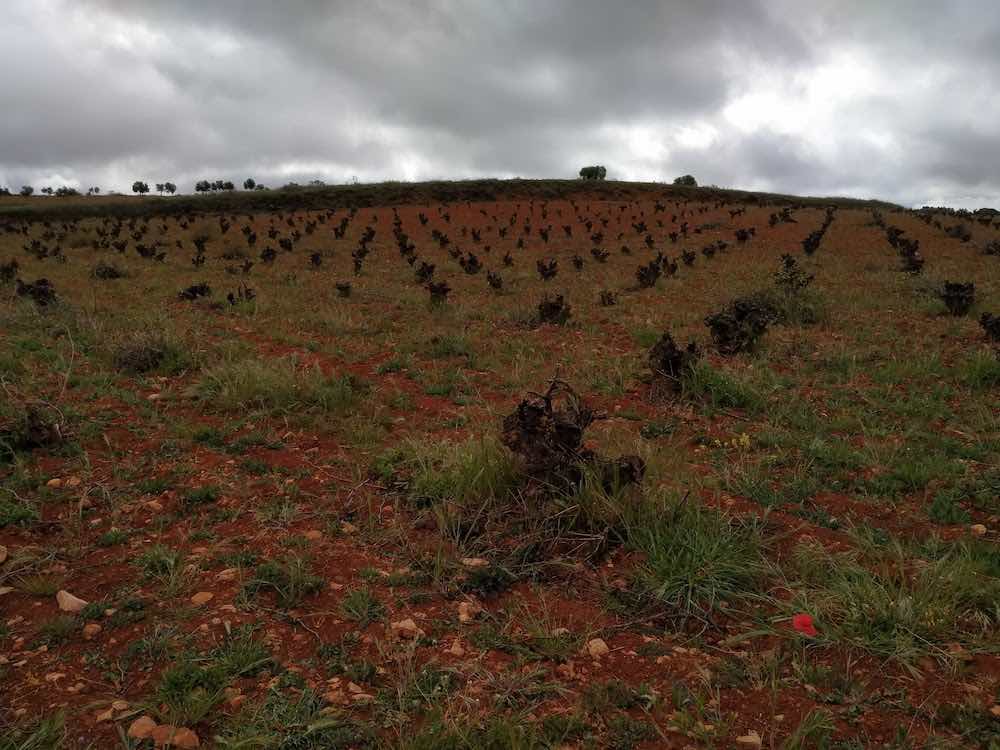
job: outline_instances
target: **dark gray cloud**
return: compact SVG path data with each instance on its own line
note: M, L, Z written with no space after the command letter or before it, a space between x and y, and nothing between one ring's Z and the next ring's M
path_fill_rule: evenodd
M666 180L689 171L706 183L792 192L876 196L908 203L1000 204L1000 55L1000 19L986 0L970 0L944 5L916 0L816 0L807 7L794 0L667 0L614 3L603 0L394 0L213 0L7 0L0 8L0 44L8 61L0 71L4 110L0 123L0 185L70 185L126 189L134 179L171 180L188 190L198 178L256 179L271 184L320 178L328 181L490 176L570 177L585 163L604 163L613 178Z

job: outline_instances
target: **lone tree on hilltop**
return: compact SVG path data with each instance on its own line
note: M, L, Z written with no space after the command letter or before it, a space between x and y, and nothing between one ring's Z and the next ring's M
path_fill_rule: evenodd
M34 192L34 187L26 185L21 187L20 195L24 197L30 197Z
M212 184L207 180L201 180L196 183L195 187L195 191L201 193L206 193L212 190Z
M579 175L582 179L591 180L604 180L606 176L606 169L604 166L597 165L593 166L588 166L581 168Z
M249 191L255 189L256 185L256 181L252 178L247 178L243 184L244 189Z
M140 196L145 194L149 192L149 185L142 181L135 181L132 186L132 192L139 194Z
M177 189L175 184L171 182L165 182L163 185L164 191L171 195L175 193Z
M674 179L673 184L677 186L697 187L698 184L694 176L688 174L681 176Z

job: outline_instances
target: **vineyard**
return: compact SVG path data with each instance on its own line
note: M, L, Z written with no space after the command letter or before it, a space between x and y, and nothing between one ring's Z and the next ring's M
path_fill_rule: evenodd
M550 194L490 187L472 195L348 193L324 206L325 194L113 199L0 198L0 748L725 748L1000 748L1000 217L664 186L617 189L577 182Z

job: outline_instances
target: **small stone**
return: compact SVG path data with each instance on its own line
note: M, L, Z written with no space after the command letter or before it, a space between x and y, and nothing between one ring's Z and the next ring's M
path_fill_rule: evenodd
M155 512L159 512L163 510L162 504L154 500L152 500L145 503L145 507Z
M190 600L193 605L198 606L202 606L206 604L214 598L214 594L211 592L199 592L192 596Z
M193 750L200 747L200 740L196 733L191 729L182 727L178 729L177 733L175 734L172 742L173 746L182 750Z
M390 628L393 635L403 639L416 639L424 635L424 631L419 628L412 618L407 618L390 624Z
M150 717L145 715L133 721L129 728L127 733L128 737L141 740L151 737L153 730L157 727L157 723Z
M344 520L341 525L341 531L346 534L352 534L357 533L358 527L351 523Z
M366 703L370 702L374 700L374 696L370 694L362 693L358 693L351 696L353 701L356 703Z
M63 484L63 480L59 478L54 478L49 480L46 484L47 487L54 489L60 488Z
M56 595L56 600L61 611L74 613L78 613L87 605L86 601L79 598L64 590L59 590Z
M459 602L458 611L459 609L459 621L464 624L468 624L474 620L477 614L481 611L481 607L473 602L467 601Z
M96 722L101 723L108 722L113 720L115 712L113 708L109 708L105 711L97 714L95 718Z
M305 532L303 536L307 539L313 541L317 541L323 538L323 533L319 530L312 529Z
M91 640L102 631L102 626L97 623L87 623L83 628L83 636L85 640Z
M469 568L480 568L489 566L489 561L483 558L472 557L470 558L462 558L461 561L462 565Z
M448 651L452 656L460 657L464 656L466 652L462 645L460 641L456 639L452 644Z
M128 701L122 700L116 700L111 703L111 708L117 711L124 711L128 709L130 705Z
M762 747L762 739L758 732L754 730L750 730L747 734L736 738L736 742L745 746L758 748Z
M970 526L970 530L974 535L979 536L984 536L987 532L987 528L985 525L977 523Z
M65 483L66 487L71 488L76 488L81 484L81 480L77 477L74 476L67 479Z
M343 705L347 700L345 694L339 690L332 690L323 694L323 699L333 705Z
M998 717L1000 717L1000 704L996 704L998 705L995 705L990 708L990 712L993 716Z
M53 672L54 673L49 673L44 676L44 679L46 682L53 683L65 678L67 674L63 673Z
M219 572L216 576L217 580L222 581L230 581L234 580L237 576L239 572L239 568L228 568Z
M363 693L365 691L360 686L352 682L348 682L347 687L348 692L355 694Z
M200 742L198 737L192 730L182 727L177 727L170 725L159 725L153 729L151 736L154 742L157 747L172 747L187 750L200 747Z
M610 650L606 642L600 638L595 638L588 641L586 645L586 653L593 658L598 659L603 656L609 654Z

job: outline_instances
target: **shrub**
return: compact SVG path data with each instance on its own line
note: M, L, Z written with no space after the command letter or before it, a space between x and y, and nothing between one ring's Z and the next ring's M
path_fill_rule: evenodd
M207 283L203 282L187 287L178 294L179 299L189 301L193 301L203 297L210 296L212 292L211 288Z
M553 298L546 294L539 303L537 307L537 319L538 323L546 323L556 325L564 325L568 322L572 315L571 307L564 299L563 295L558 295Z
M8 283L14 280L20 267L19 263L15 258L5 263L0 264L0 283Z
M951 315L958 317L963 316L971 309L975 298L975 286L973 282L954 282L946 281L938 293Z
M112 357L114 367L117 371L133 375L149 373L158 370L172 375L182 371L190 364L184 351L162 331L148 329L135 332L123 338L115 347Z
M122 271L113 263L107 263L100 261L91 272L91 276L96 279L105 280L111 280L125 277L126 274Z
M56 303L57 297L54 287L48 279L44 278L40 278L34 282L27 283L18 278L16 281L16 296L30 298L38 307L45 307Z
M648 364L653 374L655 382L667 390L676 394L682 392L684 380L700 357L700 353L695 342L690 342L685 349L678 348L670 333L664 333L659 341L653 346L648 355Z
M71 433L63 415L58 409L48 404L38 402L32 403L11 405L0 411L0 450L6 453L39 449L52 449L66 444L71 439Z
M980 324L988 340L995 344L1000 344L1000 315L994 315L985 311L980 318Z
M773 305L764 295L754 295L748 297L738 298L727 304L722 310L706 317L705 322L709 328L714 344L720 353L727 356L752 350L771 324L777 319L777 313Z

